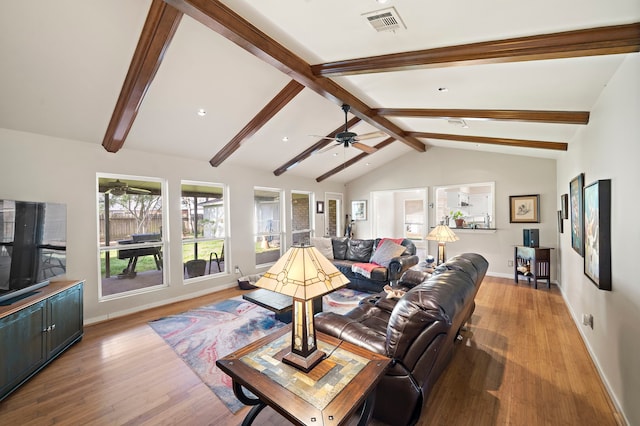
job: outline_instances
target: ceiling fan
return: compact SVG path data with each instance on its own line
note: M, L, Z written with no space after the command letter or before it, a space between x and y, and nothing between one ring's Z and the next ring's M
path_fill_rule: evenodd
M127 194L149 194L152 192L148 190L140 188L130 187L127 182L123 182L118 179L113 182L107 182L106 185L109 189L105 190L105 194L110 194L116 196L121 196Z
M328 146L316 152L318 153L322 153L330 150L338 146L343 145L346 149L350 145L369 154L376 152L376 148L361 143L358 141L380 137L385 135L385 133L380 131L373 132L360 135L357 134L348 130L347 119L347 115L350 110L350 105L344 104L340 107L344 111L345 119L345 128L343 132L337 133L335 137L320 137L323 139L328 139L336 141L336 144Z

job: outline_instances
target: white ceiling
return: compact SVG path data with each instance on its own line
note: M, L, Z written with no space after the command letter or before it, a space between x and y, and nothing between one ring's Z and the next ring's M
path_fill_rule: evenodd
M6 0L0 18L0 127L101 144L110 120L150 6L151 0ZM640 22L640 0L541 0L534 2L487 0L483 2L428 2L412 0L389 0L384 6L373 0L260 0L226 0L222 2L309 64L603 26ZM208 161L233 138L288 82L291 78L185 14L145 97L123 148L155 152ZM372 108L508 109L590 111L602 90L623 60L623 55L604 56L425 69L334 77L334 81ZM271 172L319 140L311 135L326 135L345 121L339 105L306 88L224 162ZM570 143L581 125L469 120L467 129L451 125L444 119L387 117L402 130ZM356 149L339 147L326 153L313 155L285 173L315 179L362 152ZM406 154L419 153L398 140L329 178L340 183L351 180L382 164ZM421 139L427 146L440 146L552 158L562 155L560 151ZM394 33L376 33L361 14L394 6L408 29ZM378 129L362 122L350 130L360 134ZM383 137L365 141L371 146L383 141ZM203 118L195 114L201 107L208 112Z

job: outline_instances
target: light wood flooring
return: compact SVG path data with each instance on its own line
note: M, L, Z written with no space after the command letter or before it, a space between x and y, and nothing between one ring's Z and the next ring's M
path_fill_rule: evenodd
M556 287L534 289L525 283L516 284L507 279L486 277L478 293L475 312L450 364L436 385L424 409L419 425L618 425L623 423L614 409L560 294ZM147 321L238 295L240 290L230 289L214 294L86 327L84 338L0 404L0 425L222 425L239 425L248 409L233 415L147 324ZM267 408L256 418L255 425L287 425L286 420Z

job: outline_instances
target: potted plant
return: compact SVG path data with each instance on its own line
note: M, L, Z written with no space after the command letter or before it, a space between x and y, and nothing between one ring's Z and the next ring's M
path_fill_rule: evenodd
M450 212L451 216L454 220L456 224L456 228L462 228L464 223L463 214L460 210L454 212L452 211Z

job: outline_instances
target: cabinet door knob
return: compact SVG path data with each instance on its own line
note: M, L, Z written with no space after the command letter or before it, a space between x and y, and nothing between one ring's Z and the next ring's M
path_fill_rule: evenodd
M56 326L57 325L53 324L48 328L50 328L50 332L51 331L55 330Z

